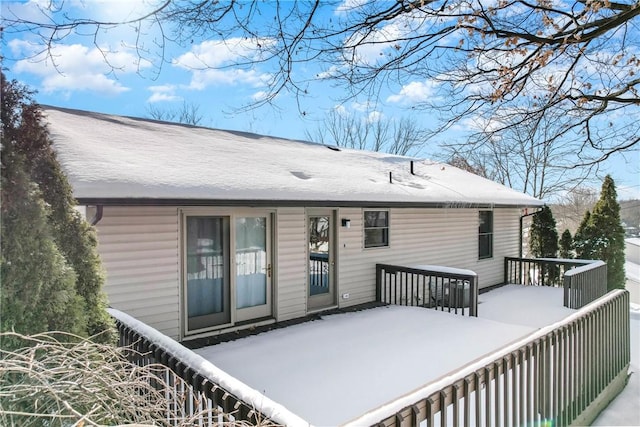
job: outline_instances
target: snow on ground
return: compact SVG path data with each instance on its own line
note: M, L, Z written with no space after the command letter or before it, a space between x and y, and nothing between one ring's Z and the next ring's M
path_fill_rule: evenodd
M536 287L540 295L526 287L512 285L481 295L480 318L472 318L421 308L390 306L358 312L325 316L320 320L289 327L195 351L219 367L315 425L323 426L338 425L356 417L366 411L397 398L528 334L543 325L550 324L575 311L562 307L562 291ZM503 313L507 322L501 322L498 313Z
M556 322L576 311L563 306L563 288L516 285L507 285L483 294L479 294L478 317L511 324L517 324L539 328Z
M632 280L636 282L640 282L640 264L637 264L630 261L626 261L625 264L625 270L626 278L630 280Z
M420 308L389 306L359 312L324 316L322 320L306 323L195 351L219 367L315 425L322 426L338 425L425 384L475 359L532 331L529 327L503 324Z
M323 426L338 425L382 404L398 398L530 333L536 329L557 322L575 311L562 307L562 289L509 285L480 295L479 318L472 318L419 308L391 306L358 312L324 316L321 320L301 324L218 345L200 349L195 351L222 369L315 425ZM640 425L640 305L631 305L631 376L626 388L603 412L593 424L599 426Z
M625 288L630 292L630 298L631 302L640 305L640 265L632 262L628 261L625 264L626 283Z

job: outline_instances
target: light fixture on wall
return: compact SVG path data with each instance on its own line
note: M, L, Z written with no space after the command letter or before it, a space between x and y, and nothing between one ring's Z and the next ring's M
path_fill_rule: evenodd
M350 228L351 224L351 223L350 219L343 219L345 218L341 219L341 223L342 227Z

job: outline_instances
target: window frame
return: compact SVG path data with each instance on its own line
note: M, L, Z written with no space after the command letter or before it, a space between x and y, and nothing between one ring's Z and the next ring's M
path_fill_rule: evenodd
M363 241L363 248L368 250L386 248L390 247L390 213L388 209L362 209ZM386 226L367 226L366 219L366 212L384 212L386 215ZM367 243L367 230L383 230L383 235L386 238L384 244L378 245L380 244L372 245ZM386 229L386 234L384 231Z
M494 238L494 216L492 210L478 210L478 259L480 260L493 258L493 252L494 246L493 242ZM482 216L487 214L489 221L489 230L483 230L483 226L484 222ZM483 247L488 247L488 253L483 252Z

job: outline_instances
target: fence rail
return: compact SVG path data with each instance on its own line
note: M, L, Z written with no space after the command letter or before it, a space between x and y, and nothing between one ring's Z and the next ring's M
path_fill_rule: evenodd
M550 286L559 287L563 286L563 277L565 273L571 269L595 262L591 260L564 259L548 258L523 258L505 257L504 272L505 283L516 284L540 286Z
M607 290L606 262L592 260L562 259L548 258L516 258L506 257L504 265L504 283L521 284L526 285L564 287L564 306L573 309L578 309L606 294Z
M576 309L580 308L607 293L607 264L602 261L597 261L568 271L564 274L564 306L569 308Z
M159 363L169 368L165 382L184 389L176 395L180 398L171 404L176 413L167 414L167 419L180 421L185 415L192 422L188 425L204 427L234 425L238 421L247 421L249 425L290 426L308 426L307 422L280 405L221 370L189 349L145 324L124 313L114 309L108 309L114 319L120 335L119 345L133 350L126 352L128 359L139 366L144 366ZM216 416L200 416L204 409Z
M589 425L597 415L602 404L613 398L624 386L630 359L629 293L623 290L614 290L560 322L536 331L528 337L496 352L402 398L369 412L347 424L348 426L371 425L392 427L417 426L420 422L427 426L500 426Z
M446 268L437 266L407 267L384 264L376 264L376 298L378 302L395 305L418 306L470 316L477 316L478 290L478 283L477 276L473 271Z

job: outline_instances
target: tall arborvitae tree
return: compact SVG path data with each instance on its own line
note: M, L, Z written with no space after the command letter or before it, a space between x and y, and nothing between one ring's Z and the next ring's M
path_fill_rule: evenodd
M29 334L52 330L60 330L82 335L87 335L85 307L83 300L75 291L76 282L74 272L56 246L52 237L51 228L47 222L47 208L41 197L39 190L30 180L19 154L11 152L11 142L6 140L3 134L2 143L1 210L2 220L1 232L2 242L2 256L0 270L2 281L0 291L1 331L13 330L23 334ZM12 348L20 344L5 337L0 344L3 348Z
M565 259L569 259L573 258L573 239L569 230L565 229L560 238L559 245L560 246L559 253L559 257Z
M541 211L534 215L530 231L529 249L532 256L546 258L553 258L557 256L558 250L558 234L556 228L556 223L551 210L548 206L544 206Z
M2 329L7 330L21 325L21 319L8 316L10 307L16 307L15 316L21 316L21 297L30 297L31 288L44 289L48 287L56 288L55 281L63 275L46 268L41 258L47 251L23 249L38 244L38 239L45 239L52 257L61 260L56 262L72 280L72 288L65 287L62 293L52 292L45 300L29 299L29 308L38 307L26 316L41 316L37 321L30 322L28 328L20 328L22 333L42 332L51 328L69 331L82 335L94 335L100 333L99 340L108 341L114 337L113 324L106 311L106 298L101 290L104 279L99 258L97 254L95 233L74 208L75 204L70 187L58 164L38 108L31 99L29 91L14 81L8 82L2 73L2 286ZM34 268L51 272L41 279L49 279L51 283L41 283L17 272L21 270L27 272ZM69 318L71 323L61 322L61 318ZM34 222L29 230L29 218ZM82 316L73 314L78 309ZM39 214L45 217L37 221ZM29 231L38 232L34 236ZM14 246L6 244L14 241Z
M600 198L594 207L591 216L590 221L595 232L596 238L593 242L594 258L602 260L607 263L607 277L609 289L624 288L625 284L625 274L624 267L625 259L624 248L625 244L624 239L624 230L620 218L620 207L617 200L617 193L615 188L615 184L611 176L607 175L604 180L601 191Z
M82 217L74 207L76 203L70 186L58 163L46 130L41 124L40 116L37 112L28 116L25 120L29 134L21 140L20 149L27 154L32 178L42 191L43 198L50 208L48 212L48 219L53 228L53 234L56 244L75 272L77 279L76 291L85 300L88 320L87 328L90 335L102 334L101 339L111 339L105 331L109 332L113 324L106 310L107 300L102 290L104 282L104 274L97 250L97 238L94 230Z
M580 259L594 259L594 249L593 244L595 240L595 230L593 229L593 225L591 221L591 212L587 210L574 236L573 246L576 254L576 257Z

